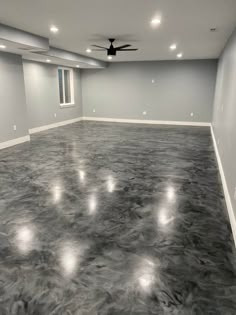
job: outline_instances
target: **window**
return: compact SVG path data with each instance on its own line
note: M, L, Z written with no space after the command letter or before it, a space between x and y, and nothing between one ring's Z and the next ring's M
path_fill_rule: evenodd
M74 94L73 75L73 70L71 69L63 68L59 68L58 71L59 92L60 101L60 105L63 106L73 105L74 103Z

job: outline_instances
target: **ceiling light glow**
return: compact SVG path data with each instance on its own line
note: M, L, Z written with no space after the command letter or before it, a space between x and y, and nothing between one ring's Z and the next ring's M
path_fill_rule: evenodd
M87 53L91 53L92 51L89 47L86 51Z
M108 59L111 60L112 60L112 56L108 56Z
M80 66L78 65L75 66L78 68L80 68Z
M179 53L178 55L177 53L177 58L179 58L179 59L183 57L183 53Z
M59 31L58 27L54 26L51 26L50 31L53 33L57 33Z
M0 49L5 49L7 47L4 45L0 45Z
M176 44L172 44L170 47L171 50L176 50L177 46Z
M157 17L155 19L154 17L151 21L151 25L154 27L159 26L161 23L161 18Z
M47 59L46 62L50 63L52 61L49 59Z

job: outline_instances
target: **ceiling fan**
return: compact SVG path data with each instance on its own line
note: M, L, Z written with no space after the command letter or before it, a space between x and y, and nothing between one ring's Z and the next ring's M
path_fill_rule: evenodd
M128 44L116 47L113 46L113 41L114 43L115 39L108 39L110 42L111 43L109 48L108 48L101 46L97 45L93 45L91 46L95 47L99 49L93 49L93 51L107 51L107 55L110 56L116 56L117 52L120 51L136 51L139 49L133 48L127 48L132 46Z

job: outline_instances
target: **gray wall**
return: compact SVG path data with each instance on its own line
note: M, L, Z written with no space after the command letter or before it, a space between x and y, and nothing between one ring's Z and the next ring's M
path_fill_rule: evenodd
M100 70L83 70L82 75L83 107L83 116L96 117L132 119L146 119L155 120L180 121L211 122L214 94L217 64L216 60L200 60L198 61L179 61L149 62L117 63L112 63L108 68ZM142 115L144 111L148 112L146 116ZM194 117L189 116L193 111ZM97 113L92 113L94 108Z
M223 166L225 175L233 206L235 215L236 215L236 200L234 199L234 195L236 184L236 30L228 43L219 61L215 96L213 120L213 128L216 139L219 152Z
M26 97L27 106L28 110L29 128L34 128L55 123L80 117L82 114L82 95L81 88L80 71L74 68L74 82L75 102L75 106L60 108L59 94L58 77L57 71L59 66L28 61L23 61ZM54 116L56 113L56 119Z
M21 56L1 52L0 55L0 142L3 142L28 135L27 110L26 105L24 83L23 69L22 60ZM17 130L15 132L13 129L13 125L16 125Z

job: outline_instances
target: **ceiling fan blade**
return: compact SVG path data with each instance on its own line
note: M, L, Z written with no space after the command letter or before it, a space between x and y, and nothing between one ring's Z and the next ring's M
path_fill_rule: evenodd
M139 49L121 49L118 51L137 51Z
M92 49L92 51L104 51L106 49Z
M125 48L132 46L128 44L126 45L124 45L116 47L114 48L117 50Z
M107 48L102 46L96 45L91 45L94 47L100 48L106 50L107 50Z

